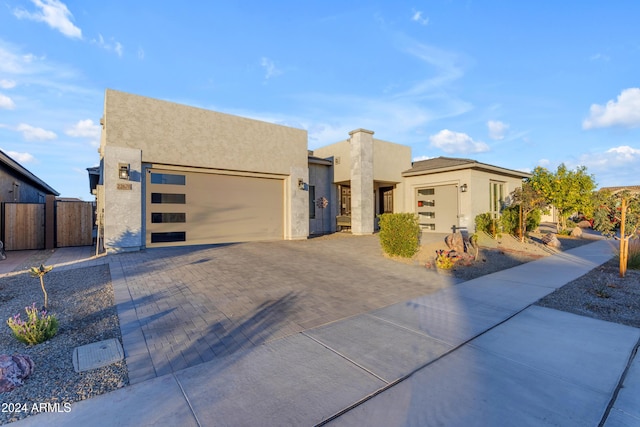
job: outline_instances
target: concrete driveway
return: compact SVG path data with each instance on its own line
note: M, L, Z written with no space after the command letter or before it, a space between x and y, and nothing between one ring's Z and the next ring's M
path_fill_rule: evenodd
M406 265L385 258L382 254L377 236L355 236L338 234L304 241L258 242L216 246L155 249L140 253L127 253L108 257L123 336L123 343L131 384L176 371L311 328L437 291L456 282L418 265Z

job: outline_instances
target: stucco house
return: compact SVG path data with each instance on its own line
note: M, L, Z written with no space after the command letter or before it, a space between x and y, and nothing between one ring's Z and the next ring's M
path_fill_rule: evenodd
M374 138L374 131L356 128L345 140L310 151L307 147L307 132L303 130L106 89L102 120L99 177L95 190L104 245L107 251L137 250L146 247L205 244L261 240L295 240L348 227L355 234L371 234L377 229L376 214L388 212L414 212L419 214L424 232L450 231L452 226L473 228L475 214L499 209L506 196L529 174L464 159L441 158L412 163L410 147Z

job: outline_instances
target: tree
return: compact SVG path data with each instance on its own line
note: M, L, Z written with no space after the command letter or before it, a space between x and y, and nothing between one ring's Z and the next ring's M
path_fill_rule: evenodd
M41 286L44 296L44 309L46 310L48 307L48 296L45 288L44 281L44 275L51 271L53 268L53 266L45 266L41 263L40 267L32 267L29 271L31 276L39 278Z
M532 177L527 180L536 191L543 195L546 203L556 208L559 216L558 227L558 232L566 227L566 220L571 214L579 212L586 214L591 214L593 205L592 200L592 194L596 184L593 175L588 175L586 166L581 166L573 170L569 170L564 164L560 164L555 174L542 167L535 167Z
M521 188L516 188L512 193L512 204L519 206L519 225L518 227L520 240L524 243L524 239L527 229L527 219L530 214L536 210L544 210L547 206L545 198L541 191L537 190L530 182L524 182Z
M640 226L640 195L624 191L613 193L609 191L599 191L595 193L594 202L594 229L600 231L607 236L619 239L620 277L625 277L628 260L628 246L630 237L637 237ZM619 236L617 236L617 231L619 227Z

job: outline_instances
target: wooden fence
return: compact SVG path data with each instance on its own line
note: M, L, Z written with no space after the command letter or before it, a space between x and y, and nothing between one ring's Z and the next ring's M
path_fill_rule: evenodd
M5 250L45 249L45 204L25 203L4 203L4 207L3 211L4 217L4 244Z
M6 250L17 250L44 249L47 234L53 236L54 230L56 247L80 246L93 245L94 203L78 201L57 201L50 205L54 210L53 220L49 223L46 218L51 215L46 213L45 203L3 203L2 216L4 246ZM51 244L53 248L53 238Z
M56 247L83 246L92 245L93 241L93 234L92 234L94 222L93 217L94 208L92 202L60 201L56 201L56 214L55 218L56 226Z

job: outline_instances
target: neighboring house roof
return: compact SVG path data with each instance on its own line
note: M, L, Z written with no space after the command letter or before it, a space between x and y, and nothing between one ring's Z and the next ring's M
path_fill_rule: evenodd
M631 192L634 193L640 193L640 185L635 185L631 186L622 186L604 187L600 188L600 191L609 191L613 193L626 190Z
M412 168L402 173L403 176L423 175L451 171L467 169L474 169L522 178L527 178L531 176L531 173L504 168L483 163L471 159L461 158L439 157L430 159L418 161L412 163Z
M58 196L60 193L55 190L39 178L37 177L5 153L0 150L0 162L10 169L17 173L24 181L30 184L48 194Z

